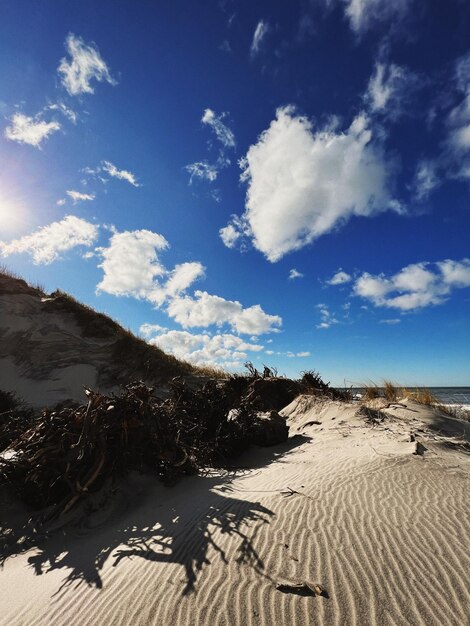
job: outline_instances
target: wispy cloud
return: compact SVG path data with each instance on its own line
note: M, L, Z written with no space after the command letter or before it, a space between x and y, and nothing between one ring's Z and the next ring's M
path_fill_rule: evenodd
M320 323L316 325L316 329L329 329L332 325L340 323L330 311L328 305L321 303L315 306L318 309L321 319Z
M212 109L206 108L201 119L202 124L209 126L212 130L221 145L217 159L213 162L210 162L206 159L194 162L185 166L186 171L190 174L189 184L191 185L195 179L212 183L217 179L219 172L229 166L231 162L227 155L227 150L235 148L236 143L234 133L223 120L227 117L227 113L223 113L218 116ZM217 201L220 201L220 193L213 198Z
M70 59L65 57L61 59L58 71L63 85L67 90L70 95L78 95L86 93L90 94L94 93L94 89L92 85L92 81L103 82L107 82L112 85L116 85L117 81L111 76L108 66L100 54L97 48L94 44L86 44L82 38L71 33L67 36L65 44Z
M39 148L41 143L56 131L60 130L61 126L58 122L54 121L47 122L41 119L41 113L34 117L30 117L21 113L15 113L10 119L10 125L6 127L4 134L7 139Z
M269 31L269 24L263 20L260 20L257 25L254 32L252 41L250 49L250 53L252 57L256 56L259 52L263 42L265 38Z
M134 187L138 187L142 186L137 182L136 175L129 171L124 169L120 170L112 163L108 161L102 161L102 171L106 172L110 176L122 180L126 181Z
M451 154L452 162L452 176L466 179L470 179L470 51L465 56L457 60L455 67L455 71L454 84L460 96L460 103L452 109L447 120L448 133L447 144Z
M277 109L276 117L240 162L242 169L241 180L248 184L245 213L237 221L231 220L230 225L242 235L249 233L254 247L263 253L269 261L276 262L288 253L303 247L342 224L355 215L366 217L388 210L401 210L401 206L390 195L390 179L394 171L393 162L387 158L380 140L374 138L369 119L362 113L356 116L349 128L343 131L331 127L314 132L310 120L297 114L292 106ZM230 241L236 240L233 234Z
M292 268L289 273L289 280L293 280L299 278L303 278L304 276L305 275L294 268Z
M77 113L68 107L62 102L58 102L49 105L46 107L48 110L57 111L64 115L68 120L74 124L76 124L78 119Z
M374 74L370 78L364 100L369 109L373 113L378 113L395 121L404 111L404 104L410 99L411 95L416 88L419 82L417 76L412 72L406 68L386 61L380 61L375 64Z
M426 200L434 189L435 189L442 183L439 174L439 166L437 161L429 160L423 160L418 162L414 179L412 186L415 196L418 201Z
M375 28L378 24L383 23L393 24L399 22L408 12L413 2L413 0L380 0L323 0L323 4L329 8L339 4L344 6L344 12L352 30L359 36L363 35L367 31Z
M186 171L190 174L190 184L192 184L194 179L205 180L210 182L214 182L217 178L218 174L218 169L216 164L211 164L206 160L189 164L185 167Z
M13 254L24 253L31 255L34 264L49 264L60 258L62 254L78 246L90 247L94 244L98 236L98 226L75 216L69 215L60 221L54 222L18 239L12 241L8 243L0 242L0 255L6 257Z
M377 307L393 308L404 311L411 311L421 309L433 305L438 305L444 303L454 289L470 287L470 259L464 259L457 261L448 259L433 264L426 262L422 262L408 265L392 276L387 277L383 274L374 276L366 272L357 279L354 285L355 294L370 301Z
M217 138L224 148L232 148L236 145L234 133L223 121L227 114L225 113L218 115L211 109L207 108L204 112L201 122L206 125L210 126L214 132Z
M85 201L91 201L95 199L95 195L93 194L88 194L73 190L67 190L66 193L73 201L74 205L78 202ZM58 205L60 201L59 200Z

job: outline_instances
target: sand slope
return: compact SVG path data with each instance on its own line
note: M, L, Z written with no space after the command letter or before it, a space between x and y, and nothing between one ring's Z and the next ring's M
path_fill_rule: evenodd
M82 403L85 398L83 388L88 387L107 393L119 390L120 385L135 379L141 379L158 388L159 393L164 393L169 379L181 374L189 381L195 373L187 366L133 336L108 317L98 313L61 293L48 295L20 279L16 279L0 271L0 390L13 392L29 405L40 408L71 399Z
M464 423L454 423L414 404L387 409L388 418L376 426L356 415L357 407L301 397L284 410L291 425L291 439L281 447L252 451L240 461L246 468L231 474L187 478L171 489L139 477L131 477L112 502L82 525L28 553L8 559L1 573L1 625L173 624L188 625L358 624L462 625L468 623L470 558L469 457L461 446ZM322 584L330 598L286 594L275 588L276 582L307 579ZM422 455L414 455L415 443L407 441L411 429L428 450Z

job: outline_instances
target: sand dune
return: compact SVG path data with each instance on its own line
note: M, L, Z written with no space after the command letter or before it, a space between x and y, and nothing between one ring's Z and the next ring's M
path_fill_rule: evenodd
M389 407L386 419L379 424L368 424L355 406L301 397L284 410L291 427L291 439L280 447L253 450L241 460L244 470L189 478L170 488L133 475L105 507L63 535L57 535L36 549L6 561L2 573L1 623L7 625L74 624L78 625L177 624L183 625L364 624L456 625L468 624L470 555L469 475L470 459L461 446L465 426L407 401L407 407ZM304 580L322 584L329 597L310 597L276 590L276 582ZM417 443L408 441L412 430L427 449L423 455L413 454Z
M67 400L73 400L81 403L84 399L84 386L106 393L118 391L121 385L140 378L158 389L160 394L164 394L169 380L178 375L183 376L188 380L200 376L199 372L134 336L108 317L81 304L62 292L46 293L0 270L0 390L12 391L27 404L37 408L54 405Z

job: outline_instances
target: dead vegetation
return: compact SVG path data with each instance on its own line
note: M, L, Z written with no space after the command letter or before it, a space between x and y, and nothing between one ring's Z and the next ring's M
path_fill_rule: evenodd
M316 373L305 373L302 379L296 381L275 376L273 370L267 368L261 373L248 363L248 375L234 375L223 380L213 379L196 389L192 388L181 378L174 378L170 385L170 396L164 400L153 395L153 389L140 382L126 385L121 394L107 396L87 390L88 402L80 406L58 407L54 410L45 410L38 416L19 417L14 404L8 409L9 419L0 423L0 437L3 452L0 456L0 483L11 487L23 501L34 508L43 509L42 521L62 517L87 495L133 470L152 474L167 482L209 467L221 467L252 444L269 445L285 440L289 434L285 421L277 412L302 392L339 395L329 388Z

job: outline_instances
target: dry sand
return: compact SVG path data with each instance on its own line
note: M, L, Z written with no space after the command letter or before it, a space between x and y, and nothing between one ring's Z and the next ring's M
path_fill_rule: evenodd
M460 445L467 424L438 416L435 411L407 402L407 408L397 406L387 409L388 418L379 425L367 424L355 406L300 397L284 410L291 427L291 439L281 447L253 450L241 460L243 471L187 478L171 489L141 477L131 477L110 503L72 531L68 530L28 553L8 559L1 573L1 625L227 625L329 624L346 625L464 625L469 623L470 532L469 489L470 457ZM276 582L304 580L321 584L330 597L309 597L276 590ZM416 443L408 440L412 430L427 449L422 456L414 454Z

